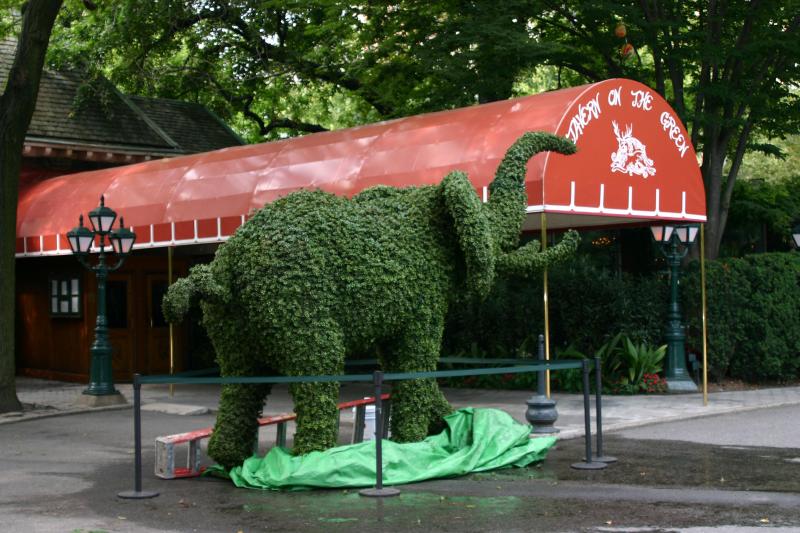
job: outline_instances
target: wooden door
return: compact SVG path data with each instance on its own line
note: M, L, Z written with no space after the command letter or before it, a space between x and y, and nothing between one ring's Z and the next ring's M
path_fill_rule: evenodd
M117 273L109 274L106 286L106 313L110 343L113 351L112 358L113 375L115 381L130 379L134 368L134 356L136 352L136 315L135 302L133 296L133 276L129 273Z
M162 299L168 288L167 275L160 274L145 274L147 302L146 341L146 373L151 374L166 374L170 372L170 343L169 326L164 318L161 307Z

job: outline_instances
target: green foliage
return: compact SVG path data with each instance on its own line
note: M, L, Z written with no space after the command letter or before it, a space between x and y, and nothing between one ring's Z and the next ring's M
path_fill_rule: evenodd
M472 376L454 378L443 378L439 380L440 385L448 387L459 388L493 389L502 390L524 390L529 391L536 390L537 386L537 376L535 372L521 373L497 374L488 375ZM552 377L565 371L560 370L551 374Z
M717 258L733 187L747 153L775 152L776 140L800 132L800 114L797 60L800 54L795 1L712 3L699 0L667 1L656 6L624 0L570 0L560 3L524 0L409 2L284 2L276 0L230 0L214 2L177 2L166 0L97 2L100 8L88 12L80 0L68 0L52 45L51 62L100 71L125 91L201 102L227 120L251 141L356 125L377 120L451 108L618 77L641 81L666 98L686 125L694 147L703 157L701 169L709 200L707 256ZM622 21L628 34L618 38L613 29ZM634 54L624 57L619 50L625 44L633 46Z
M746 154L742 161L740 177L745 181L758 179L777 184L789 180L796 179L796 175L800 172L800 135L794 134L784 138L768 139L769 143L752 143L753 151ZM766 150L755 150L765 145L772 147Z
M708 262L706 266L708 319L708 347L709 373L716 379L727 376L748 381L795 381L800 375L800 254L793 252L750 255L739 259L725 259ZM694 265L694 273L685 276L683 301L686 307L689 326L689 341L698 354L701 350L700 277L697 272L698 266Z
M288 4L277 0L228 0L216 3L124 0L98 3L98 10L87 11L80 0L70 0L62 16L63 22L55 37L51 58L54 63L101 71L123 90L140 94L199 101L235 124L244 136L253 141L276 138L290 134L351 126L377 120L507 98L519 70L541 61L541 56L532 52L539 44L528 36L528 1L512 0L482 5L453 1L409 4L326 2Z
M666 353L666 344L656 347L644 342L634 342L621 331L603 344L593 354L592 359L600 358L601 362L604 390L615 393L664 392L665 383L657 374L662 371L662 362ZM562 390L574 392L582 390L582 371L575 369L558 371L554 376L554 384ZM556 359L586 359L587 355L571 346L556 352Z
M773 251L783 251L791 249L791 232L794 224L800 221L800 173L777 180L768 176L754 180L738 180L735 186L722 250L729 256L739 256L754 252Z
M618 367L622 369L621 373L622 375L619 381L621 385L632 385L637 386L643 383L645 374L657 374L662 371L663 366L662 362L666 353L667 346L663 345L656 347L648 345L644 343L635 343L626 337L622 346L618 353L621 360Z
M495 266L495 250L491 249L494 241L488 219L482 211L482 206L471 185L466 175L462 173L454 172L447 175L441 183L441 187L445 205L454 223L459 245L464 254L468 287L479 299L484 299L490 290L494 280Z
M695 149L703 156L701 169L709 202L706 251L710 258L716 257L724 229L732 187L737 178L744 153L760 149L753 138L778 138L797 133L800 126L797 59L800 55L797 20L797 3L793 0L762 3L741 2L721 4L696 0L661 2L657 7L645 2L571 0L534 16L543 31L539 35L542 43L556 43L547 63L571 70L591 80L621 77L642 81L666 98L686 125ZM627 35L623 38L615 37L614 28L620 21L626 25ZM620 47L627 43L633 46L635 53L627 59L620 54ZM581 31L564 31L576 27Z
M203 309L203 323L214 346L222 375L239 375L277 373L293 376L342 374L347 354L377 353L385 371L435 371L447 309L459 295L486 293L491 287L495 264L514 252L526 206L523 186L525 165L509 165L505 158L495 179L503 184L486 205L480 203L465 174L452 171L440 185L405 189L376 186L349 199L318 191L298 191L265 206L243 225L229 241L218 249L213 263L192 268L190 276L172 285L164 299L164 313L172 322L181 318L196 300ZM239 463L250 454L255 428L255 419L262 406L264 390L226 387L208 453L227 468ZM433 379L405 381L393 387L392 437L399 441L417 441L436 428L450 408ZM291 386L297 418L294 453L303 453L335 446L337 384L304 383ZM573 151L574 146L551 134L535 133L522 136L509 150L510 158L529 157L542 150ZM572 237L540 254L545 261L526 251L527 261L518 263L517 269L538 268L550 260L562 259L577 246L577 238Z
M624 273L618 275L598 266L582 255L548 268L549 305L550 311L551 343L555 350L565 351L568 347L583 353L595 353L617 332L623 332L636 343L659 344L663 336L663 327L667 306L667 281L654 276L631 275ZM541 274L535 274L525 276L505 275L499 277L487 299L482 303L466 301L451 309L448 317L443 350L449 355L483 354L487 357L509 357L519 353L526 345L535 351L535 338L544 329Z
M665 281L652 276L643 276L624 273L616 274L598 267L583 257L556 267L550 276L550 295L553 335L562 342L574 344L580 350L590 352L597 350L614 332L623 332L637 342L657 343L662 337L667 298L667 286Z

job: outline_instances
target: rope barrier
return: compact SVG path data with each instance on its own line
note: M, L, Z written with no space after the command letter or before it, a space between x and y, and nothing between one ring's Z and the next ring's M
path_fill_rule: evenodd
M184 377L168 375L139 376L139 383L144 384L270 384L291 383L336 382L371 382L374 374L353 374L302 376L247 376L225 377ZM454 377L524 373L542 370L581 369L583 363L579 360L567 360L544 363L532 363L522 366L510 366L493 368L394 373L387 373L383 375L383 381L391 381L415 379Z
M503 364L504 365L527 365L538 361L532 358L487 358L457 357L453 356L451 357L440 357L437 362L439 364L464 364L487 365ZM345 361L345 367L372 366L380 365L378 359L358 359L356 360L349 360Z
M372 381L376 388L376 417L380 417L380 403L382 382L388 381L448 377L460 377L520 373L567 369L582 369L585 425L586 455L585 463L572 464L573 468L605 468L606 463L592 460L590 420L589 415L589 368L594 367L597 373L598 393L596 404L598 436L601 440L601 428L599 360L573 360L534 362L516 359L482 359L453 357L441 358L441 362L459 364L514 364L514 366L474 369L397 373L347 374L341 375L287 376L189 377L201 373L205 373L210 369L182 374L143 376L135 373L133 382L134 396L134 490L121 492L117 495L122 498L140 499L158 496L158 492L142 490L141 475L141 384L261 384L331 382L359 382ZM380 423L376 418L376 487L361 492L368 496L390 496L399 493L394 489L382 486L381 429ZM602 451L602 439L597 447Z

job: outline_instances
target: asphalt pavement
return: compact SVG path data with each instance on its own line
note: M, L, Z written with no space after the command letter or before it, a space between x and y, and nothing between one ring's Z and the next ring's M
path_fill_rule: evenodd
M603 431L612 431L661 422L677 421L762 408L800 404L800 387L779 387L709 393L706 405L702 393L622 396L604 396L602 400ZM130 408L133 395L131 384L117 384L117 389L128 401L126 405L95 408L86 407L79 402L86 385L21 377L17 379L18 396L27 408L21 412L0 415L0 425L45 417ZM177 385L171 389L166 385L143 385L142 390L143 410L168 414L190 414L215 413L218 408L220 387L215 385ZM447 388L443 392L454 407L490 407L504 410L519 421L525 423L526 402L535 392L482 389ZM553 393L559 417L556 423L561 440L584 436L583 395ZM286 386L275 385L264 406L264 416L292 413L292 402ZM341 386L340 401L347 401L374 395L372 385L357 383L348 383ZM591 399L592 425L594 429L595 398L592 394Z
M144 489L161 493L151 500L120 500L115 494L133 488L132 411L129 407L89 409L74 406L83 386L21 378L18 393L28 408L19 415L3 416L0 425L0 531L62 532L119 531L390 531L686 531L800 531L800 389L795 387L712 393L705 407L700 394L614 397L603 397L607 452L620 460L601 471L576 471L569 466L582 458L582 397L556 394L561 442L540 465L402 486L400 497L384 500L365 499L352 490L327 490L293 493L249 491L216 479L161 480L153 475L153 438L213 425L219 389L211 386L176 387L173 395L162 385L143 388ZM445 393L454 406L499 407L523 421L529 392L447 389ZM290 396L278 387L265 404L267 415L291 411ZM342 400L369 395L368 387L342 386ZM270 445L271 435L262 438L263 451ZM130 386L119 385L122 394L130 395Z

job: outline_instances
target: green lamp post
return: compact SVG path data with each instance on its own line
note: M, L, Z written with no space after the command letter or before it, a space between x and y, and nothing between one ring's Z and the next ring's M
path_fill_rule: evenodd
M651 227L652 234L667 262L670 274L670 299L665 336L667 344L666 379L668 392L676 393L685 392L697 392L697 386L690 377L686 367L685 348L685 329L682 324L678 296L679 274L680 264L697 236L700 227L696 225L689 225L675 226L668 225Z
M100 206L88 213L92 231L83 225L83 214L79 218L79 225L67 233L70 248L82 265L96 274L98 286L97 307L97 316L94 341L90 349L91 358L90 367L90 382L80 402L95 405L108 405L118 403L125 403L125 398L114 388L112 365L112 348L109 342L106 312L106 281L109 273L119 269L132 249L137 235L125 227L122 217L118 229L112 228L118 214L104 205L104 196L100 197ZM116 264L112 266L106 265L106 240L107 238L118 257ZM92 265L88 260L89 252L97 239L99 250L96 264Z

